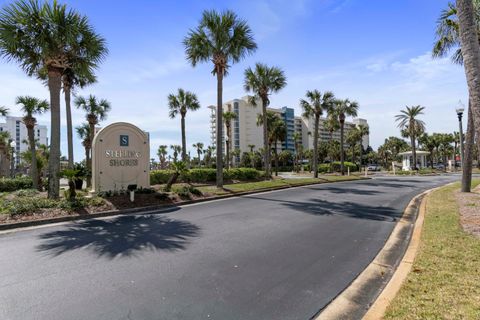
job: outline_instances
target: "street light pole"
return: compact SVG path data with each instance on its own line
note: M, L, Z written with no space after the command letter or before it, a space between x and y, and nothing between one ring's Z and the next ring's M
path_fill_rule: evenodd
M464 147L463 129L462 126L462 118L464 110L464 106L462 102L460 100L457 109L456 107L456 111L458 118L459 124L459 128L460 148L460 155L461 165L462 171L464 168L464 151L463 153Z

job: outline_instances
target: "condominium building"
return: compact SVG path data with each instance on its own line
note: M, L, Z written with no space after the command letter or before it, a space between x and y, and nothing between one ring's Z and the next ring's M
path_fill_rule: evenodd
M23 152L28 150L28 140L27 129L23 122L22 117L18 117L6 116L6 123L0 123L0 132L5 131L9 132L11 141L15 141L15 161L17 166L19 165L21 160L19 155ZM47 131L47 126L43 125L36 125L34 129L34 136L38 143L48 145Z
M232 122L231 127L231 141L232 150L236 149L240 149L241 153L250 151L252 145L255 150L263 147L263 127L257 125L257 120L258 114L261 114L261 104L259 101L256 106L251 105L248 100L248 95L240 99L234 99L226 102L223 106L223 112L228 111L234 112L237 116ZM277 114L286 123L287 133L285 141L281 141L281 150L295 151L295 142L293 136L295 132L299 133L301 138L299 140L305 149L313 149L313 142L314 120L296 116L293 108L285 107L278 108L268 108L268 110ZM216 145L216 106L208 106L211 110L210 126L211 136L211 145ZM319 137L320 141L330 141L330 134L325 128L324 123L326 119L321 117L319 127ZM345 137L350 129L359 124L368 125L366 119L354 119L353 122L345 122ZM226 129L225 125L222 133L223 149L225 153ZM332 133L332 139L340 141L340 131L338 130ZM367 149L369 142L369 136L363 137L363 146ZM276 146L280 147L280 143Z

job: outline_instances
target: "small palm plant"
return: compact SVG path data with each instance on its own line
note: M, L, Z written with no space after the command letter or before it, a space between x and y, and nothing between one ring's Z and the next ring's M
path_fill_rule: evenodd
M270 177L270 152L268 140L269 131L267 117L267 108L270 102L269 98L271 94L276 93L285 87L287 83L284 72L279 67L270 67L264 64L257 63L254 69L248 67L245 71L244 89L248 92L253 92L254 95L250 97L249 102L255 106L258 99L262 104L264 148L266 151L264 154L265 175L268 180Z
M36 124L35 114L40 114L47 111L49 109L49 105L47 101L38 99L34 97L28 96L20 96L16 98L16 104L21 106L21 108L24 113L23 121L27 129L28 143L31 155L31 166L30 171L34 189L40 189L39 180L39 176L36 157L37 157L36 147L35 134L34 128Z
M80 96L76 97L74 102L77 108L83 109L86 113L86 118L90 128L89 132L90 136L90 146L93 146L93 141L95 133L95 126L101 121L105 120L109 111L111 110L111 105L107 100L103 99L98 100L95 96L91 95L87 98L85 98ZM89 174L86 179L87 183L87 188L91 187L91 177ZM88 171L91 172L92 170L91 158L87 165Z
M197 97L194 93L180 89L178 89L178 93L176 95L172 94L168 95L169 117L173 119L179 114L181 118L181 125L182 147L182 162L187 160L186 142L185 119L188 110L192 111L196 111L200 108L200 104Z
M165 185L164 191L169 192L170 192L173 184L175 184L181 174L186 172L187 171L188 171L186 164L182 161L174 161L171 165L171 167L173 171L172 175L167 182L166 187Z
M418 105L410 107L406 106L405 110L401 110L399 114L395 117L398 123L398 127L403 130L406 130L410 139L412 151L413 161L413 169L416 170L417 168L416 145L416 141L417 137L420 132L424 132L425 128L425 123L417 118L423 114L424 107Z
M217 145L216 168L217 171L216 184L218 188L223 188L223 166L222 162L223 152L222 148L223 114L223 79L226 75L230 64L237 63L256 50L257 46L253 38L252 32L246 21L241 19L233 11L227 11L220 13L213 10L203 12L201 20L197 28L190 30L183 42L185 48L187 59L194 67L201 62L213 62L213 68L212 72L217 78L216 134Z
M300 105L303 110L303 116L307 118L314 118L314 128L313 153L313 165L314 177L318 179L318 151L319 129L320 118L324 112L328 112L332 108L334 101L334 94L328 90L322 94L319 90L315 90L311 91L307 91L306 96L307 99L300 99Z
M69 198L70 201L74 201L76 198L76 190L75 181L77 178L79 171L74 169L66 169L61 172L61 176L67 179L68 179L68 184L69 188L68 192Z

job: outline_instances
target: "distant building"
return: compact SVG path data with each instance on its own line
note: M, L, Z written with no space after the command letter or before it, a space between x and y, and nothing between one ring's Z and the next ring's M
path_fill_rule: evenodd
M263 147L263 131L262 126L257 126L257 117L262 111L260 102L255 106L251 105L248 100L248 95L239 99L235 99L228 101L223 104L223 112L230 111L237 114L237 118L233 121L231 126L232 150L236 149L240 149L241 153L250 151L250 145L254 145L256 150ZM295 151L295 143L293 136L295 132L299 132L301 137L299 140L305 149L313 149L313 142L314 120L296 116L293 108L285 106L281 108L268 108L268 110L276 113L280 118L284 120L287 130L286 140L281 142L281 150ZM216 106L211 105L210 130L211 145L216 146ZM325 118L321 118L319 126L319 141L330 141L330 133L324 127ZM360 124L368 126L367 120L363 119L353 119L353 122L345 122L345 141L349 130ZM332 133L332 138L338 142L340 139L340 129ZM224 126L222 134L223 148L225 154L226 127ZM369 146L369 136L364 136L362 143L365 149Z
M15 150L15 162L17 166L20 164L20 154L23 152L28 150L28 140L27 129L23 122L22 117L18 117L6 116L6 123L0 123L0 131L6 131L10 133L10 139L16 143ZM38 143L48 145L48 136L47 138L48 131L47 126L43 125L36 125L34 129L34 135L35 139Z

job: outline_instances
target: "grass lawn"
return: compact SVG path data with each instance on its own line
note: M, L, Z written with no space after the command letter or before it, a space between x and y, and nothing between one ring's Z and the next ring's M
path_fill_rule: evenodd
M285 186L294 186L306 184L321 183L340 181L357 180L362 179L361 177L353 176L329 176L319 176L319 179L313 178L283 179L277 179L266 181L249 182L243 183L228 184L224 185L224 190L220 190L213 186L203 186L196 188L205 193L209 193L219 195L233 193L252 191Z
M432 193L427 200L427 209L422 234L420 248L411 271L398 294L387 310L385 319L480 319L480 240L464 232L460 227L458 208L454 193L459 187L458 183L440 189ZM480 180L474 180L474 186L478 185Z

